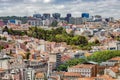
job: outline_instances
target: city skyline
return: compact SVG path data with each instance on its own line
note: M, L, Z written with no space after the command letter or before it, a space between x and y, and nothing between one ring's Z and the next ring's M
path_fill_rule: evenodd
M70 13L75 17L81 16L81 13L86 12L91 14L92 15L102 15L104 17L114 17L118 19L119 17L120 19L119 15L120 11L119 10L120 4L119 6L120 0L59 0L61 1L57 0L0 0L0 16L15 16L13 15L18 16L32 16L32 14L36 13L34 12L42 14L45 13L61 13L63 17L66 16L67 13Z

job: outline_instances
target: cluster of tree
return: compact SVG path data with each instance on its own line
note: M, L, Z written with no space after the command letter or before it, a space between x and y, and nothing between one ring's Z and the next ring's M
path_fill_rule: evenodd
M60 65L57 69L59 71L67 71L67 68L71 66L75 66L75 65L83 63L88 61L92 61L100 63L104 61L106 61L114 57L120 56L120 51L117 50L113 51L108 50L106 51L101 51L93 53L92 55L84 59L83 58L77 59L72 59L68 61L67 62Z
M23 24L26 23L27 23L28 17L24 17L12 16L9 16L5 17L0 17L0 20L1 18L4 22L8 22L7 21L12 19L16 20L14 19L18 20L21 20Z
M65 42L69 45L74 45L78 47L80 49L86 50L90 50L92 48L90 47L99 43L99 41L96 41L92 43L88 43L88 39L87 41L86 37L77 35L74 35L74 34L72 31L69 35L65 30L65 29L61 27L59 28L49 30L45 30L41 28L35 27L31 27L30 26L29 31L21 31L9 29L8 30L7 25L3 30L3 31L7 31L9 34L14 35L21 35L19 36L27 35L31 37L38 38L39 39L43 39L47 41L61 42Z
M65 29L61 27L59 28L49 30L45 30L41 28L33 27L32 26L29 30L28 34L27 32L28 36L34 37L39 39L43 39L49 41L61 42L65 42L69 45L83 46L87 46L88 44L88 40L85 38L87 37L81 36L76 35L76 36L71 33L69 35L65 30Z
M4 27L3 32L8 32L8 34L13 35L21 35L19 36L27 35L27 31L14 30L13 31L10 27L10 30L6 25L5 28Z
M92 55L88 57L88 60L94 61L99 63L107 60L117 56L120 56L120 51L118 50L105 50L107 51L102 51L96 52Z
M52 22L51 26L53 27L57 27L58 23L56 20Z
M62 64L56 69L59 71L67 71L67 68L73 66L78 65L76 64L80 64L86 62L86 59L78 58L80 59L72 59L63 64Z

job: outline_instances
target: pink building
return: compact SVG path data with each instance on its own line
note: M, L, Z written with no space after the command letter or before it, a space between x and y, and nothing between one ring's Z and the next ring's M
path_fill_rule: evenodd
M1 19L0 21L0 27L3 27L5 25L3 21Z

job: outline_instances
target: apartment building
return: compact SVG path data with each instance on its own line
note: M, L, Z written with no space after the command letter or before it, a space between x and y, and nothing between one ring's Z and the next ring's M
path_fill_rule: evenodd
M78 64L78 65L71 67L68 68L68 72L73 72L80 73L82 77L95 77L97 73L97 65L89 64Z

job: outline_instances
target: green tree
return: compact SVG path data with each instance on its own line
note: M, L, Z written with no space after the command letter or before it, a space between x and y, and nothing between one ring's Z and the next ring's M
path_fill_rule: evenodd
M86 59L78 58L80 59L72 59L63 64L62 64L56 69L59 71L67 71L67 68L71 66L74 66L78 64L82 64L82 63L86 62Z
M53 27L57 27L58 23L56 20L52 22L51 26Z
M70 37L74 37L74 31L71 31L69 34Z
M88 43L87 39L83 36L75 36L72 38L72 42L71 43L75 45L84 45L84 46L88 44Z
M120 51L118 50L108 50L106 51L101 51L93 53L93 55L89 56L88 59L89 60L97 62L99 62L99 63L107 60L117 56L120 56Z
M65 42L66 41L66 37L63 35L58 34L58 35L55 36L56 40L56 42Z

